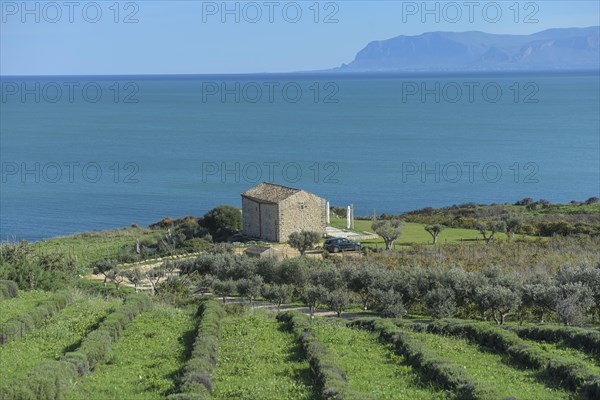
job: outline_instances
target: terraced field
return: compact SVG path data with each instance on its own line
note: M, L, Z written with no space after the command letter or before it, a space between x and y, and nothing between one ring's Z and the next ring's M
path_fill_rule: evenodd
M365 331L353 329L346 327L345 322L335 319L325 319L313 324L313 328L317 334L317 338L323 342L336 359L339 365L346 373L351 391L366 396L371 395L378 399L384 400L399 399L451 399L456 398L452 393L438 389L427 382L422 376L406 363L404 357L396 354L390 345L381 343L375 334Z
M213 398L225 400L236 399L241 400L260 399L264 400L295 399L316 399L316 394L308 362L303 359L292 335L281 331L273 315L259 310L250 310L246 314L226 316L222 321L222 331L213 385Z
M538 348L546 352L551 356L555 357L558 356L566 360L574 362L584 362L589 368L591 372L600 377L600 360L593 354L587 353L583 351L567 347L560 344L547 343L547 342L531 340L523 340L524 343L530 346Z
M177 378L186 356L187 350L194 335L195 327L192 311L179 309L164 305L157 304L153 309L138 316L127 328L121 337L112 347L107 363L99 366L90 374L77 381L65 398L74 400L105 399L161 399L174 390L177 383Z
M78 346L79 342L110 312L113 307L119 304L119 300L105 301L99 297L85 297L74 298L74 302L55 315L45 320L40 327L33 330L20 339L7 343L0 348L0 391L11 386L14 382L25 379L29 371L35 366L45 361L54 360L66 352ZM27 298L25 293L21 293L22 298Z
M5 322L11 318L28 311L32 309L51 296L53 293L41 291L20 291L18 297L6 299L0 301L0 323Z
M224 400L281 399L315 400L336 391L348 399L417 400L453 400L469 391L472 398L482 400L505 398L532 399L595 399L595 377L600 376L600 364L594 354L557 343L518 338L516 334L490 324L448 319L425 324L413 321L365 317L352 320L325 317L312 320L301 314L280 314L277 321L273 312L232 304L226 307L228 313L214 300L179 308L152 300L144 295L129 295L123 302L75 292L70 295L72 303L39 321L24 334L0 346L0 395L5 400L28 398L61 398L69 400L105 400L120 398L136 400L175 399L197 396ZM41 292L21 292L19 298L0 300L3 320L27 313L53 294ZM530 369L514 366L519 355L512 349L526 347L541 363L530 363ZM582 381L567 384L578 368L585 376ZM499 346L494 340L485 342L483 336L513 343L513 347ZM477 327L477 336L462 333L474 331L452 329L462 327ZM547 365L558 362L551 372ZM34 397L21 396L29 390ZM66 371L52 371L64 367Z
M544 378L536 370L518 369L508 365L505 358L501 355L490 352L486 349L470 343L465 339L450 337L429 333L411 332L410 335L421 341L426 349L432 350L442 357L463 367L472 379L478 382L486 382L498 389L499 393L506 397L515 397L522 400L555 399L570 399L577 398L571 393L544 382Z

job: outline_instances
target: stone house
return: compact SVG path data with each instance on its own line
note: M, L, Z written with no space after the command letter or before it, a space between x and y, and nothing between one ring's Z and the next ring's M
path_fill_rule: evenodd
M303 230L314 231L324 234L326 226L326 200L314 194L299 189L268 183L263 183L247 191L242 194L243 234L250 237L259 238L266 241L279 242L286 242L291 233Z

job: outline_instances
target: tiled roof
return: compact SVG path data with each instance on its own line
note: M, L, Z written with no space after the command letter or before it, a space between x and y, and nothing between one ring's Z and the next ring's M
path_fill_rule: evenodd
M261 202L274 203L278 203L287 198L301 191L302 190L294 188L268 183L261 183L261 184L243 193L241 195Z

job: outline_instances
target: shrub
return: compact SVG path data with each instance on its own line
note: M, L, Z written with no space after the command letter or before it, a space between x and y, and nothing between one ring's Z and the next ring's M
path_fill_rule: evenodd
M553 343L561 343L570 347L594 353L600 353L600 332L591 330L564 326L563 327L553 326L515 326L510 328L520 337L525 339L540 340Z
M40 325L43 320L56 313L71 303L72 299L69 293L63 292L59 292L28 312L14 317L5 322L0 324L0 345L14 339L21 338L24 334Z
M241 230L242 226L242 219L241 210L231 205L223 205L215 208L206 213L199 222L201 226L207 228L210 234L216 242L224 241L231 235Z
M64 361L51 361L39 365L35 367L29 372L26 380L27 384L17 385L10 388L6 393L2 393L3 399L36 400L42 399L46 400L50 400L63 398L72 380L76 378L77 374L72 364Z
M465 337L469 340L507 354L514 363L527 367L541 370L549 377L565 388L574 391L579 390L583 393L596 393L597 385L600 378L593 375L588 366L580 362L567 361L558 356L551 357L541 350L526 345L514 332L496 327L483 324L447 320L434 322L428 325L428 330L433 333L450 334ZM587 397L592 399L597 397Z
M446 361L434 352L423 348L422 343L407 333L402 331L389 319L357 319L347 325L369 330L378 333L383 341L390 343L395 347L396 351L404 356L411 365L423 371L426 376L443 388L457 391L459 399L495 399L500 398L494 389L486 385L482 386L479 382L473 381L460 365Z
M125 299L129 295L133 294L135 290L133 288L126 286L122 286L118 291L114 285L108 286L104 286L101 281L96 281L85 279L79 279L75 285L76 288L81 290L88 294L95 295L100 295L104 297L113 298L120 298Z
M18 286L15 282L6 280L0 280L0 299L4 299L17 297L18 295Z
M197 336L193 345L192 353L190 358L187 362L184 371L180 393L169 395L168 400L189 400L209 399L212 388L212 382L211 375L216 363L218 346L220 335L220 322L225 313L221 305L215 300L207 300L200 305L198 309L197 315L200 319Z
M194 303L196 301L192 295L190 288L186 285L186 281L184 279L177 277L172 277L157 285L157 294L160 300L173 305L179 307Z
M71 382L79 375L84 375L106 359L111 346L118 338L125 326L139 314L151 308L152 304L150 298L144 295L135 295L126 299L125 303L118 309L107 317L96 330L87 335L76 352L69 352L64 355L61 360L46 362L38 365L29 372L26 380L12 389L13 393L7 394L8 398L28 400L33 399L59 399L64 397L64 393L69 387Z
M350 391L345 372L337 365L336 361L323 343L317 340L314 332L310 326L309 318L303 314L291 312L287 312L278 314L277 319L286 329L294 334L299 342L308 361L316 375L317 380L321 390L321 399L334 399L338 400L355 398L357 396Z

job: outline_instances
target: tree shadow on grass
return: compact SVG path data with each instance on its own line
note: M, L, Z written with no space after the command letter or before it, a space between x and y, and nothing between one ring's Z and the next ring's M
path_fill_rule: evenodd
M297 370L297 373L293 376L294 380L300 383L310 389L308 400L319 400L321 399L319 387L316 377L309 364L305 367ZM305 351L300 344L294 337L294 341L288 352L286 359L287 362L296 363L300 363L307 362ZM287 335L293 335L289 330L289 325L280 322L278 329L281 332Z
M515 362L509 355L498 351L490 347L476 344L478 351L491 354L500 355L502 363L511 368L524 373L530 372L536 381L548 388L554 390L565 391L569 391L556 380L545 374L543 370L537 370ZM584 399L585 398L575 393L573 393L571 399L574 400Z
M310 389L308 400L317 400L321 399L316 376L308 364L306 367L297 370L297 372L293 378L306 387ZM294 344L289 348L289 352L286 361L297 363L305 362L306 360L305 353L298 341L294 341Z
M399 356L403 359L398 365L410 368L414 374L410 382L415 388L417 388L429 391L442 392L446 393L448 399L457 399L457 395L451 390L444 388L438 383L434 377L426 373L426 372L410 363L406 357L395 349L394 345L385 341L380 339L380 344L387 348L390 352Z
M66 347L64 350L64 353L73 352L77 350L90 333L98 329L104 320L111 314L115 311L115 307L111 307L105 315L100 317L93 325L88 328L84 336L79 340Z
M184 346L184 350L178 358L179 363L182 364L180 368L172 373L164 376L175 383L173 388L162 393L165 397L171 394L178 393L183 383L182 380L184 374L186 363L191 357L194 343L198 333L198 326L199 322L198 320L194 327L186 331L180 336L179 341Z

